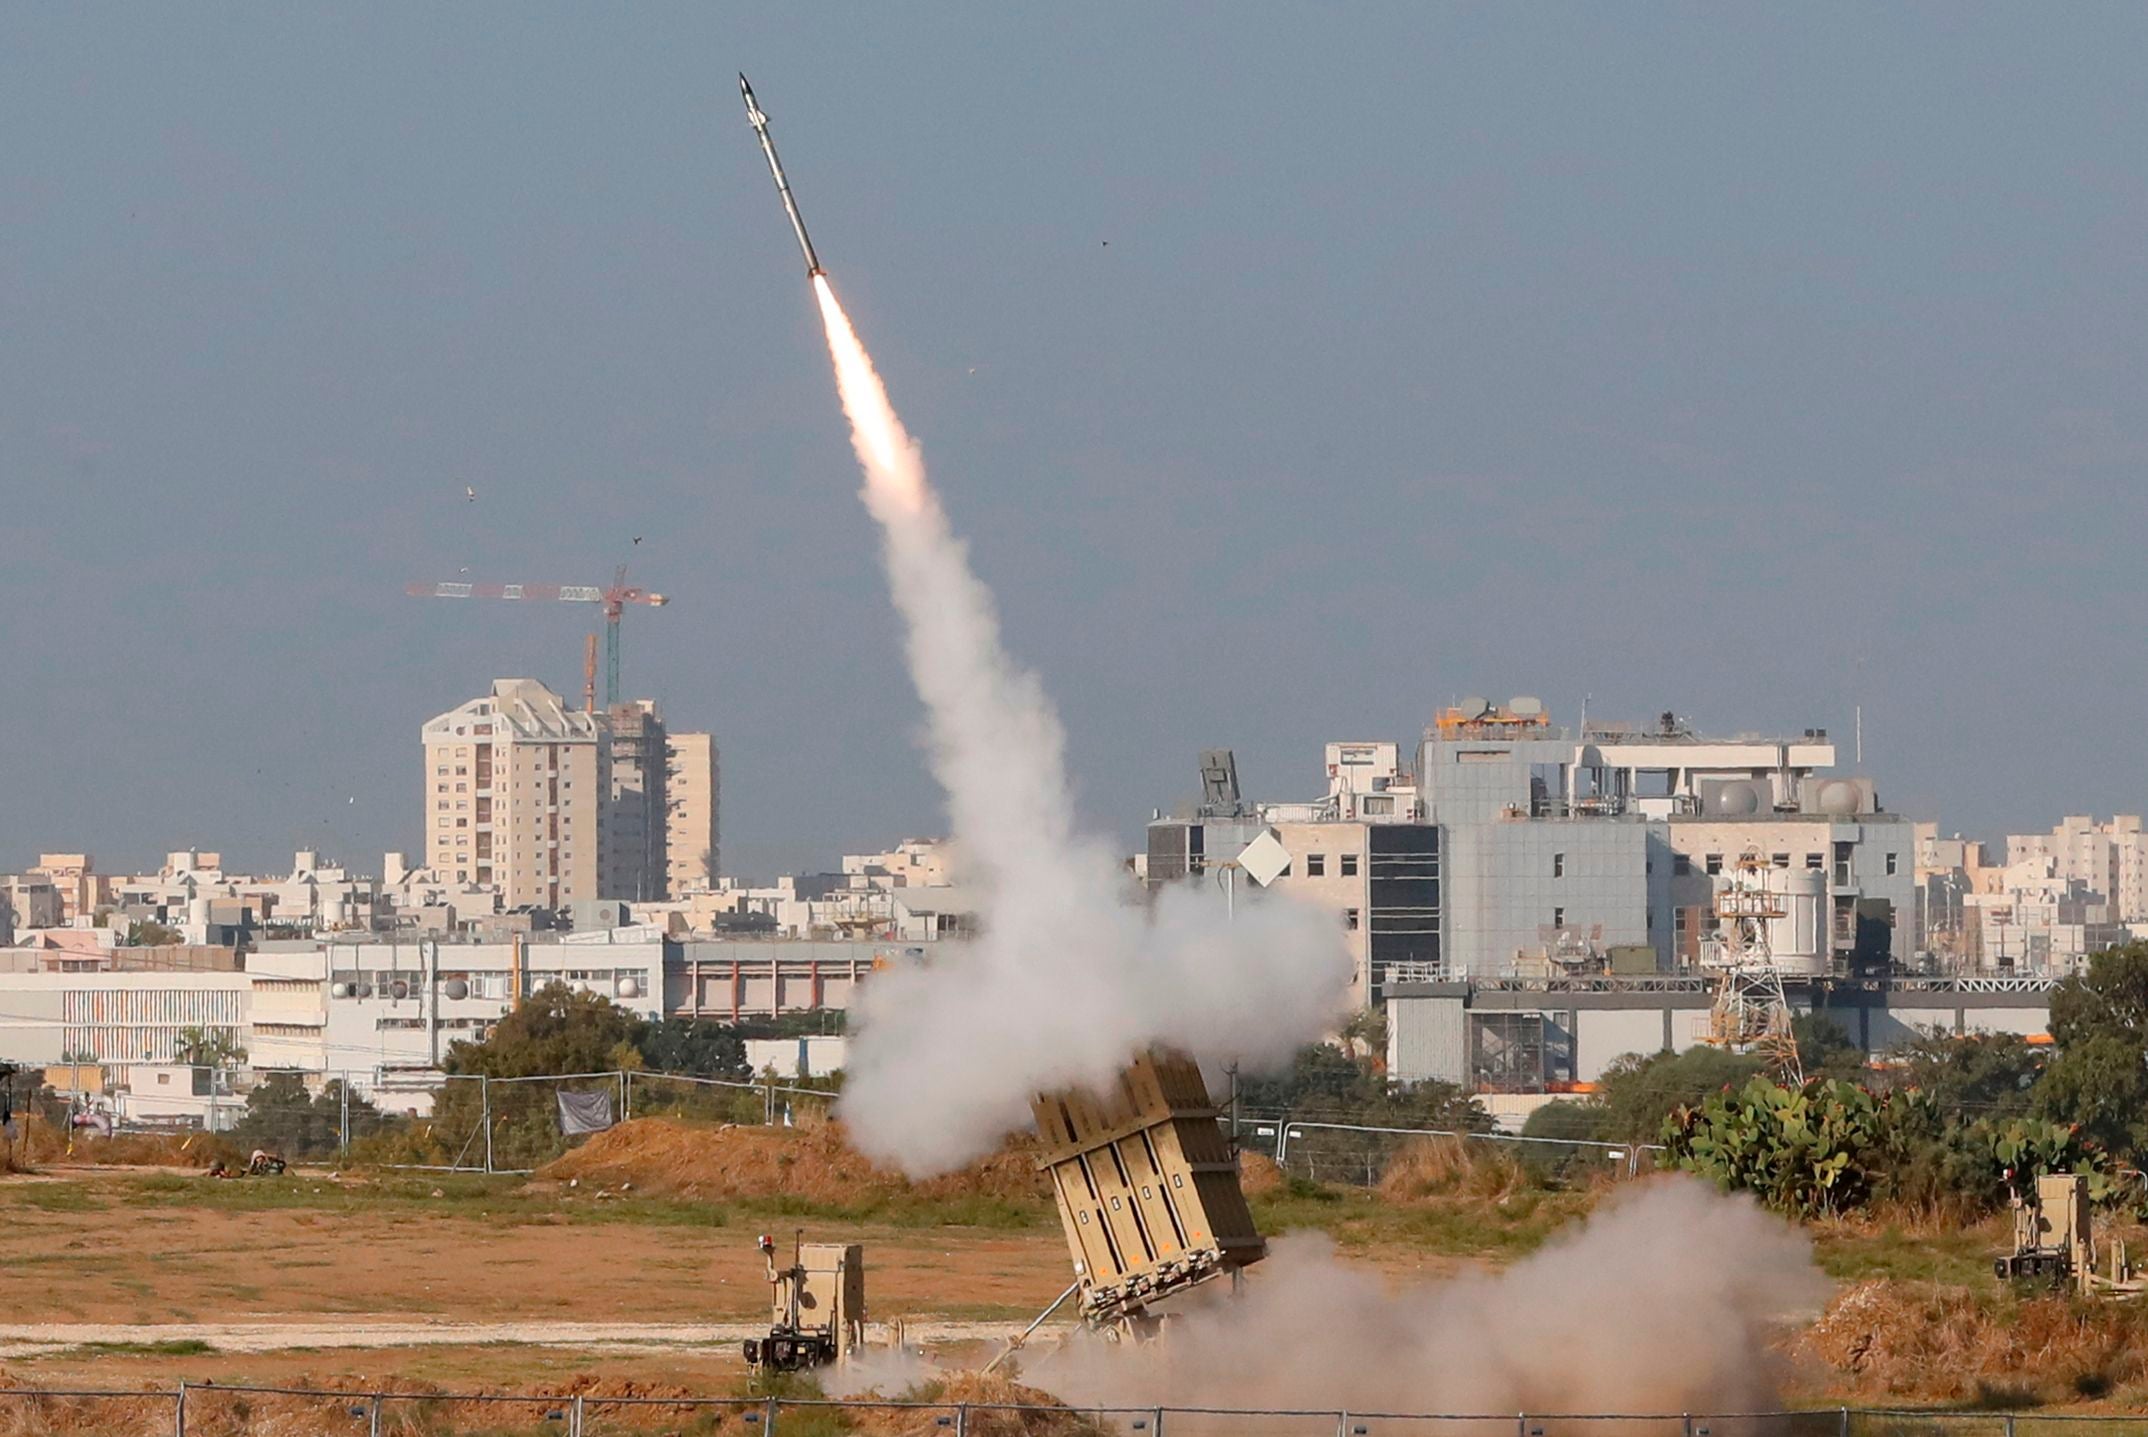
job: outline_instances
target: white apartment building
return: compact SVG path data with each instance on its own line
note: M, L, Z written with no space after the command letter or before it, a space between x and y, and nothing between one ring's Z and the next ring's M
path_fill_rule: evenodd
M559 696L534 679L495 680L490 693L424 723L426 866L445 880L499 888L508 909L530 905L552 908L599 896L601 825L608 780L608 752L597 716L569 708Z
M665 858L669 898L676 899L711 890L721 872L720 823L720 757L714 737L708 732L666 734L665 787Z
M2132 934L2117 918L2109 896L2063 870L2059 855L2033 852L1993 874L1987 870L1978 890L1962 895L1970 953L1979 972L2035 976L2064 976L2078 971L2089 955L2127 940Z
M2139 815L2115 815L2109 822L2099 823L2089 816L2068 816L2048 834L2007 836L2007 866L2050 860L2052 877L2073 881L2088 892L2101 896L2109 906L2110 921L2128 924L2148 922L2148 838Z

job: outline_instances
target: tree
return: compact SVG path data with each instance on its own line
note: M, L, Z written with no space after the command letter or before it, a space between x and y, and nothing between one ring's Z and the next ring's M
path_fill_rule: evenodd
M1864 1052L1833 1017L1814 1011L1794 1018L1792 1027L1800 1067L1805 1077L1829 1077L1855 1081L1862 1077L1867 1064Z
M1557 1140L1592 1142L1613 1141L1609 1110L1600 1102L1566 1099L1555 1099L1540 1106L1530 1113L1522 1129L1522 1136Z
M639 1053L649 1068L662 1072L726 1079L747 1079L752 1077L741 1036L736 1028L713 1020L676 1017L647 1025L637 1044Z
M131 922L122 946L171 946L183 944L185 939L182 933L154 920L144 920Z
M285 1072L269 1073L248 1095L246 1111L232 1131L233 1140L245 1147L262 1148L287 1158L326 1156L339 1150L345 1114L341 1080L330 1080L317 1095L308 1093L301 1075ZM368 1100L355 1094L350 1098L348 1118L354 1134L379 1125L380 1113Z
M2029 1115L2035 1103L2032 1091L2045 1066L2047 1054L2016 1034L1977 1034L1956 1036L1935 1031L1894 1049L1898 1086L1921 1090L1944 1112L1999 1119Z
M2137 941L2091 956L2087 973L2061 981L2052 993L2050 1027L2056 1051L2033 1088L2033 1106L2037 1114L2056 1122L2079 1125L2086 1135L2123 1156L2136 1159L2148 1152L2148 942Z
M1606 1129L1613 1141L1654 1141L1667 1115L1680 1107L1697 1107L1712 1095L1740 1086L1763 1069L1759 1057L1731 1053L1721 1048L1700 1046L1679 1054L1627 1055L1612 1061L1599 1080L1600 1099L1607 1112Z
M229 1029L192 1026L180 1029L174 1040L174 1063L180 1066L211 1068L234 1066L245 1061L247 1055L235 1032Z
M645 1024L637 1015L602 996L578 991L555 981L545 986L500 1020L481 1043L458 1041L451 1045L442 1067L450 1074L504 1078L611 1071L617 1066L612 1056L621 1043L637 1044Z

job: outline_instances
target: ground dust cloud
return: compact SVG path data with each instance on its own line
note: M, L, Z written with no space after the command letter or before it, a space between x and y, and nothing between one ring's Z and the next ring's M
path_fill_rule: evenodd
M1778 1323L1819 1307L1828 1289L1802 1234L1749 1202L1680 1176L1638 1184L1532 1254L1503 1269L1396 1288L1369 1268L1344 1263L1324 1235L1283 1236L1235 1299L1216 1283L1153 1344L1108 1344L1087 1337L1023 1361L1024 1379L1078 1405L1263 1407L1457 1413L1763 1411L1776 1399L1771 1338Z

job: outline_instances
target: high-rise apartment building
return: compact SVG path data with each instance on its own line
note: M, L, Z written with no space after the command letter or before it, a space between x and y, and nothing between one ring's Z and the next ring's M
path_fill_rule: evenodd
M423 724L425 768L424 807L427 863L442 879L497 887L508 908L530 905L552 908L600 896L600 825L609 779L608 745L598 717L569 708L559 696L534 679L496 679L488 696L474 699Z
M665 736L664 790L665 808L665 848L669 898L677 899L689 893L710 891L720 870L720 771L717 744L710 733L678 733Z
M610 760L600 851L600 896L607 899L643 902L666 898L669 750L661 717L654 700L640 699L612 705L605 714Z

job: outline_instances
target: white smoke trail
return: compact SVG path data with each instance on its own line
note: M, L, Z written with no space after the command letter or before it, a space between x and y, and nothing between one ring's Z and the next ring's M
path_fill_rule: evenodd
M906 622L909 669L927 710L932 759L968 879L985 892L984 936L965 953L875 977L861 996L840 1109L860 1150L921 1176L979 1156L1026 1122L1030 1093L1070 1085L1105 1086L1137 1049L1164 1042L1212 1062L1274 1063L1331 1028L1346 1001L1351 971L1334 919L1285 900L1246 904L1228 926L1214 896L1175 891L1150 914L1132 905L1108 846L1075 828L1058 718L1035 676L1014 665L1002 649L992 596L973 573L869 357L823 276L814 277L840 395L865 479L863 498L882 529L891 593Z
M1830 1289L1803 1235L1742 1197L1727 1197L1692 1179L1674 1177L1622 1195L1533 1254L1506 1268L1395 1289L1369 1268L1343 1264L1326 1237L1304 1234L1282 1237L1235 1301L1219 1291L1175 1320L1166 1341L1109 1345L1087 1336L1023 1364L1023 1379L1078 1405L1184 1405L1445 1413L1756 1411L1772 1407L1780 1375L1770 1340L1781 1323L1817 1310Z

